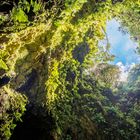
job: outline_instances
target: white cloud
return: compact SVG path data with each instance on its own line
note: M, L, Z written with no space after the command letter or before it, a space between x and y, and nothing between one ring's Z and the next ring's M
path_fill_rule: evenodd
M138 44L132 41L133 40L128 40L124 46L125 47L123 47L125 51L134 50L137 48Z
M137 59L137 63L138 61L140 64L140 57L138 57Z
M125 65L121 62L118 62L116 65L119 67L120 71L120 77L119 81L125 82L126 81L127 81L128 74L131 69L135 66L135 63L133 63L129 65Z

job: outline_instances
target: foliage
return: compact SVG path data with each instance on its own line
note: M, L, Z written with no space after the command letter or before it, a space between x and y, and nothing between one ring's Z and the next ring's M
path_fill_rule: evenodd
M10 88L5 87L0 89L0 119L1 124L0 129L0 133L1 139L9 139L12 133L12 132L16 126L16 123L19 121L21 121L21 117L23 114L25 110L25 106L27 102L26 98L24 97L26 96L23 96L11 90Z
M25 110L26 101L23 99L22 94L28 96L29 105L27 105L27 112L32 113L35 117L38 116L45 122L50 121L42 126L42 122L38 127L42 130L46 130L45 127L49 127L49 138L56 140L63 139L92 140L90 139L104 140L108 139L115 140L120 139L124 140L133 139L139 139L140 137L136 130L140 127L136 123L134 115L139 113L135 111L139 108L137 103L135 106L135 110L128 112L123 111L124 102L128 97L120 94L116 95L113 90L113 89L117 83L118 73L118 68L106 63L113 57L110 56L108 51L111 46L106 46L106 50L100 49L104 46L98 46L100 40L104 39L106 37L105 30L107 20L109 20L122 14L122 9L129 10L135 5L139 6L139 1L134 2L133 0L117 1L105 0L107 1L93 0L64 0L66 1L56 0L48 1L48 4L45 1L21 0L17 2L13 1L10 3L11 9L2 14L0 23L1 25L0 45L2 46L0 49L1 59L0 68L5 71L0 76L7 75L12 79L6 86L1 87L3 97L7 94L6 98L10 103L12 98L14 103L7 108L11 111L15 119L9 117L10 113L8 111L3 115L6 117L5 122L1 129L7 140L10 136L12 131L13 125L21 116ZM92 73L86 73L85 71L93 67L96 67ZM2 91L8 87L10 94L4 91ZM5 129L5 125L9 128L7 132ZM48 139L45 135L43 139ZM131 99L129 104L132 105Z
M94 69L93 67L93 73L95 74L95 78L96 76L98 80L100 80L105 87L115 88L118 84L119 83L118 78L119 80L119 75L120 71L118 67L114 65L112 65L105 63L100 63L102 64L98 64Z
M129 33L134 40L140 44L139 39L140 41L140 29L139 31L140 27L139 29L140 22L139 20L140 16L139 12L140 12L139 2L134 2L136 3L131 3L131 8L127 7L125 9L120 15L118 19L120 19L121 26L122 26L121 30L125 33ZM139 45L138 47L138 52L139 50Z

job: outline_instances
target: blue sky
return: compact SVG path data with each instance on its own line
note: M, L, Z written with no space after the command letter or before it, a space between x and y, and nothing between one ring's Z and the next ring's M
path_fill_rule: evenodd
M133 41L130 39L130 35L128 34L124 34L120 31L117 29L120 27L119 22L115 21L117 20L112 20L107 22L107 34L112 47L111 48L110 52L116 56L115 59L113 63L116 64L121 62L124 65L130 65L134 63L139 63L140 61L140 56L135 53L136 47L137 47L137 43Z
M112 20L107 22L106 32L109 40L110 45L111 43L111 48L110 53L116 56L113 62L109 62L110 64L114 64L118 66L120 70L120 76L119 81L122 81L126 83L129 72L136 64L140 63L140 54L139 56L136 52L136 49L138 45L139 44L135 42L131 39L129 34L125 34L120 31L119 30L120 25L119 22L114 19ZM106 40L103 40L99 42L99 46L103 47L105 43L106 45Z

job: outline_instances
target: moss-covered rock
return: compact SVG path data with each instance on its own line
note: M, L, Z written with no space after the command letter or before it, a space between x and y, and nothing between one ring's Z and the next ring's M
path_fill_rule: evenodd
M98 80L98 74L96 80L94 74L90 76L85 74L85 67L90 67L98 62L107 61L106 56L109 53L99 51L98 42L104 38L104 30L106 25L106 21L120 14L123 8L127 7L129 4L134 3L133 0L120 1L104 0L72 0L74 1L65 0L65 2L53 0L49 8L44 13L37 11L41 7L37 5L39 1L21 1L20 3L16 3L17 9L13 8L10 16L11 20L6 22L3 18L2 28L0 28L3 32L0 36L0 59L2 64L0 74L1 78L5 75L9 76L11 80L6 86L2 86L0 90L1 94L1 105L2 115L0 116L2 121L1 130L2 139L6 139L10 138L11 133L14 128L16 123L21 117L25 110L26 100L24 96L28 97L29 106L27 115L29 115L30 119L24 119L23 126L30 125L31 123L31 132L38 132L33 127L36 121L35 128L39 129L39 136L41 135L41 129L44 132L42 137L36 137L42 140L51 139L58 140L62 139L91 140L91 139L104 140L110 138L114 140L121 139L127 139L134 135L135 127L135 123L129 118L127 122L124 118L123 120L124 114L119 110L118 106L105 94L109 93L112 99L116 97L113 96L112 90L107 90L104 78L110 74L102 75L101 79L102 83ZM27 11L31 9L38 12L33 16L34 24L30 24L28 12ZM48 138L44 131L53 136ZM105 71L101 69L99 74L101 74ZM109 118L112 114L114 115L112 119ZM131 121L134 125L128 125ZM130 126L128 130L126 130L126 126ZM118 128L119 126L119 131L113 131ZM32 120L33 119L29 124L26 121ZM127 137L124 136L129 133ZM104 91L108 92L103 94ZM108 81L112 83L110 79Z

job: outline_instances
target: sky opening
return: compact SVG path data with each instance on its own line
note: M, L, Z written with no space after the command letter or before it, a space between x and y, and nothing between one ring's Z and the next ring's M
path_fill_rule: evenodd
M138 44L131 39L129 34L124 34L120 31L119 30L120 24L116 20L112 20L107 22L107 34L109 39L110 45L111 43L111 48L110 52L116 56L114 62L112 63L117 64L118 62L122 62L123 65L130 65L134 63L139 63L140 61L140 57L136 52L136 48Z
M110 49L111 54L115 55L115 58L113 62L110 63L112 63L118 66L120 66L119 67L121 71L122 72L120 77L121 81L126 81L127 79L128 73L131 68L136 64L140 62L140 57L136 52L136 48L138 45L137 43L132 40L129 34L125 34L120 31L119 29L120 25L119 22L113 19L113 20L107 22L107 34L109 41L111 45L111 51Z

